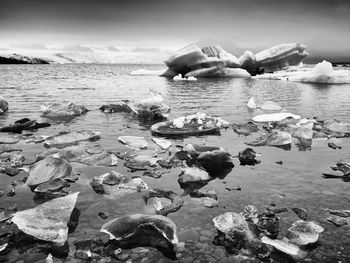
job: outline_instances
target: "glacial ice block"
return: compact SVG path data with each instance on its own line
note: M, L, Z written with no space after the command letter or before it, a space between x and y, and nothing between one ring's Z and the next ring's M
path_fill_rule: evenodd
M263 67L265 72L272 72L288 68L290 66L299 65L308 54L305 50L307 48L304 45L295 43L291 43L287 44L281 44L262 51L254 55L258 64Z

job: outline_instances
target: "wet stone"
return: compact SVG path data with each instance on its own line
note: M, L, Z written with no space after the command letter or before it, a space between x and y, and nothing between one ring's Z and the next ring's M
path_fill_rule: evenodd
M209 241L209 238L205 236L200 236L199 241L201 242L205 242Z
M98 215L98 216L103 219L107 219L109 217L108 214L107 214L103 212L99 212Z
M200 237L197 231L191 230L186 230L178 232L178 237L179 241L184 241L182 242L191 241L198 241Z
M224 249L218 248L216 249L215 250L214 255L218 258L222 258L226 256L226 251Z
M129 258L129 254L126 253L126 252L122 252L117 255L116 256L117 259L121 260L125 260Z
M136 248L131 249L132 253L137 253L135 254L144 253L148 253L150 250L146 248L140 247Z
M184 258L183 262L186 263L193 263L194 258L190 256L185 258Z
M215 235L213 231L209 230L202 230L201 232L200 230L200 235L209 237L213 237Z

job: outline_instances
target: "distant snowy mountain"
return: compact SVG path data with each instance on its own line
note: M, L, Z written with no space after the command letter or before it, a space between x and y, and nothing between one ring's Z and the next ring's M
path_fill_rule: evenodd
M0 64L48 64L48 61L42 59L29 57L13 53L15 54L0 56Z
M114 47L94 48L79 46L73 46L59 49L28 49L18 48L4 49L0 50L0 56L8 56L14 53L19 54L24 57L41 59L53 63L90 63L103 64L108 63L135 64L162 64L165 59L170 55L172 51L154 48L142 48L138 47L134 48L118 48Z

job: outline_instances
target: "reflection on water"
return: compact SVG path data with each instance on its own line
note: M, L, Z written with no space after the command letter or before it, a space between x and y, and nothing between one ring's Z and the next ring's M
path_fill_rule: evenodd
M39 134L48 134L68 127L72 129L90 129L102 132L101 144L108 150L125 151L126 147L117 142L117 137L123 135L143 136L150 140L149 124L140 123L126 114L104 114L97 109L102 105L124 99L140 99L148 96L150 87L164 93L167 102L171 107L171 118L202 111L212 115L217 115L229 121L238 122L250 119L258 112L248 112L246 104L252 95L258 103L268 100L276 101L284 110L307 117L334 118L348 121L350 114L350 85L320 85L266 80L244 79L205 79L194 82L177 82L163 78L147 76L129 76L130 72L138 68L157 69L162 67L157 65L28 65L0 66L0 94L9 102L10 112L0 117L1 127L23 117L34 119L40 118L40 104L62 100L69 100L86 106L90 112L69 122L53 122L51 127L40 130ZM325 227L325 233L320 237L322 246L310 255L311 260L326 262L349 261L350 233L344 228L337 228L325 220L328 215L324 208L341 209L349 209L349 184L339 179L324 179L321 174L339 160L350 156L350 139L337 139L336 144L342 146L342 150L334 150L327 147L327 141L323 139L312 140L311 151L301 151L293 144L291 151L270 147L254 147L255 151L261 154L261 164L253 167L240 166L238 160L234 160L235 166L225 178L211 181L202 189L207 190L213 189L218 193L219 207L210 209L196 206L189 197L184 197L185 202L182 208L169 216L176 224L179 230L198 228L214 230L212 218L225 211L241 211L246 204L256 205L260 210L271 204L286 208L300 207L308 210L311 219L318 221ZM74 164L75 168L81 170L84 175L70 187L71 191L81 191L77 207L81 212L77 229L69 237L80 238L97 231L105 221L98 217L100 211L110 214L110 218L126 214L147 212L140 194L133 194L124 199L110 200L100 195L95 194L89 185L89 180L94 176L110 171L110 168L88 167ZM244 142L253 140L257 135L239 136L229 129L222 131L221 136L208 136L200 138L187 138L184 142L205 142L211 145L224 146L233 156L237 156L238 152L246 148ZM7 207L16 205L19 210L35 206L33 195L24 188L17 187L15 197L3 196L0 200L0 207ZM177 181L180 170L175 170L163 175L160 179L143 178L150 187L173 191L181 195L182 191ZM20 144L28 161L32 160L36 154L43 150L42 144ZM282 215L281 227L284 231L298 218L291 212ZM7 192L14 178L2 176L0 190ZM115 170L124 173L129 173L121 163ZM243 191L230 191L226 190L240 186ZM210 239L206 246L213 247ZM275 163L282 160L283 165ZM180 139L174 143L183 143Z

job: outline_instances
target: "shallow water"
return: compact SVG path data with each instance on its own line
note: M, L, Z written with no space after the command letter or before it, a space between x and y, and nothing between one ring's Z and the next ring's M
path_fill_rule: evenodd
M193 82L177 82L164 78L149 76L129 76L130 72L139 68L160 69L161 65L68 65L0 65L0 93L9 103L11 111L0 117L0 127L23 117L40 119L40 104L61 100L69 100L86 106L90 112L69 122L54 122L50 128L40 129L38 134L48 134L66 127L73 130L90 129L102 132L101 144L108 150L125 151L126 147L117 142L117 137L123 135L133 135L144 136L150 142L151 135L148 127L124 114L104 114L97 109L102 105L124 99L137 100L149 95L149 88L162 92L171 108L171 119L176 117L201 111L211 115L217 115L230 122L240 122L249 119L260 112L251 112L247 110L246 103L252 95L258 103L271 100L281 105L283 110L307 117L334 118L348 121L350 114L350 85L324 85L297 83L267 80L241 79L210 79ZM214 189L218 194L219 208L205 208L185 197L183 207L178 211L168 215L176 224L179 232L192 229L199 233L203 230L215 230L211 219L225 211L240 212L246 204L253 204L261 210L273 203L278 207L301 207L308 210L311 219L319 222L326 228L320 239L321 246L310 253L307 259L317 262L350 262L350 235L349 226L337 227L326 221L328 214L324 209L349 209L349 183L336 179L323 179L321 173L341 159L350 157L350 139L334 139L343 149L335 150L328 148L326 139L313 140L311 151L299 151L294 145L290 151L269 147L255 147L256 151L262 154L260 164L254 167L240 166L238 160L234 159L235 167L223 180L215 179L202 189ZM103 223L112 218L127 214L149 212L140 195L136 193L123 198L109 199L95 193L89 185L89 179L110 170L116 170L127 174L126 170L121 161L117 168L91 167L73 164L75 168L81 170L84 175L77 183L71 185L70 191L80 191L77 207L81 212L78 228L69 236L71 241L83 238L98 231ZM207 136L199 138L187 138L185 142L194 142L223 146L233 155L246 148L244 142L254 138L258 135L246 137L235 134L231 129L222 131L221 136ZM221 260L212 242L212 238L187 244L182 259L189 262L199 258L203 262ZM20 210L35 206L32 193L26 189L17 188L15 197L1 196L0 207L9 207L15 205ZM143 178L151 188L158 188L183 193L176 180L180 170L176 169L164 175L159 179ZM35 154L43 150L42 144L27 144L19 143L27 160L33 160ZM280 215L282 233L298 218L289 208L290 212ZM2 175L0 189L6 193L10 188L10 183L21 176L14 178ZM150 257L151 262L168 261L161 253L153 252ZM102 211L108 213L111 217L105 221L97 215ZM240 186L243 191L229 191L224 188ZM24 261L35 262L34 258L25 258ZM207 255L202 251L210 252L212 259ZM283 161L283 165L276 164L275 161ZM278 196L285 194L284 199Z

